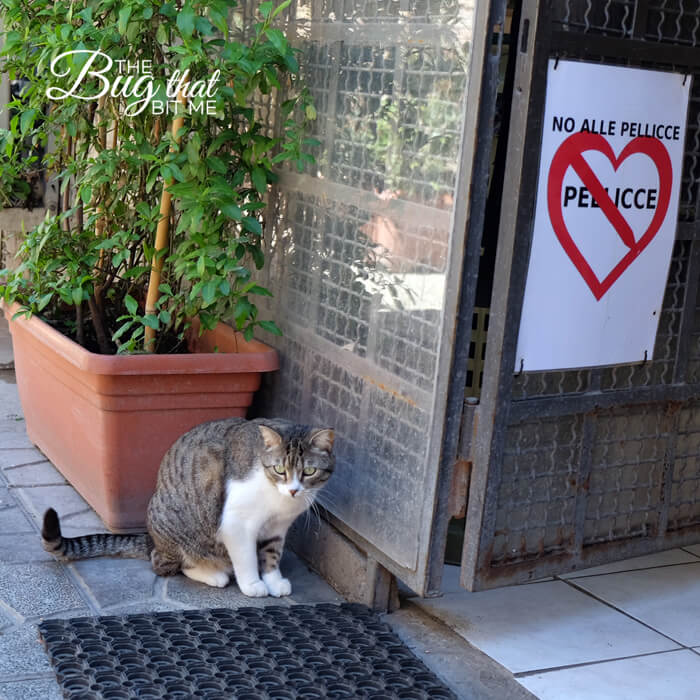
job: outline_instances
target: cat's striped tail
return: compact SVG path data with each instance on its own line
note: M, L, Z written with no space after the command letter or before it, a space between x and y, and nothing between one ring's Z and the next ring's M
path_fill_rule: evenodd
M42 533L42 544L44 549L58 559L68 561L103 556L117 556L139 558L148 558L153 545L151 538L148 534L123 534L99 533L67 538L62 536L58 515L54 509L50 508L44 514Z

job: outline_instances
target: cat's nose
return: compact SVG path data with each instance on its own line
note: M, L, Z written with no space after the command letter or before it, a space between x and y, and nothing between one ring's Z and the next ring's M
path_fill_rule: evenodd
M295 495L298 491L298 489L289 489L289 493L293 498Z

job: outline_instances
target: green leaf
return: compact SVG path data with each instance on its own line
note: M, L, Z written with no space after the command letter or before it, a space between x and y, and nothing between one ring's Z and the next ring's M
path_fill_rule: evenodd
M90 202L92 195L92 187L88 185L81 187L80 197L83 202L86 206Z
M210 156L206 158L207 165L213 170L223 175L227 173L228 169L226 165L223 160L216 156Z
M133 321L130 320L126 322L113 334L112 339L114 341L118 340L133 324Z
M119 11L118 20L118 29L119 33L123 36L126 32L126 28L130 17L132 12L132 7L127 5Z
M22 134L26 134L32 127L37 114L37 109L32 108L27 110L22 113L20 120L20 130Z
M255 166L251 174L251 178L254 186L260 194L264 194L267 188L267 179L265 171L261 167Z
M83 297L83 292L82 288L74 288L72 291L72 297L73 303L77 306L82 303Z
M124 298L124 303L126 307L130 314L135 315L137 311L138 307L138 303L131 295L127 294Z
M159 44L163 45L168 43L168 35L167 28L166 24L161 22L158 26L156 32L156 39ZM160 11L162 12L163 7Z
M266 288L256 284L252 284L246 291L247 293L254 294L262 296L272 297L274 295Z
M166 166L163 167L168 167L175 178L181 183L185 181L185 177L178 165L173 162L171 162Z
M160 327L160 322L157 316L153 314L148 314L141 319L143 324L157 331Z
M238 221L240 221L242 217L242 213L241 209L237 206L231 203L227 203L221 206L221 211L229 218Z
M185 150L188 160L191 165L195 165L200 162L200 154L199 150L201 146L201 139L193 140L195 139L190 139L186 145Z
M166 324L170 323L171 319L171 315L169 311L165 310L162 310L158 315L159 320Z
M205 306L211 305L214 301L216 297L217 288L218 284L216 280L211 280L206 283L202 289L202 298Z
M177 15L177 11L173 2L167 2L160 7L159 13L173 20Z
M158 288L159 290L162 294L166 294L173 297L173 293L171 288L169 284L165 283L161 283Z
M267 18L269 17L274 8L274 3L270 1L260 3L259 10L262 17Z
M48 304L53 296L53 292L49 292L40 298L37 304L37 311L42 311Z
M289 45L283 33L278 28L267 28L266 34L269 40L281 55L286 55Z
M260 222L256 219L252 217L244 217L243 220L244 228L250 232L258 235L262 235L262 227Z
M237 303L234 309L234 319L238 330L242 329L244 325L249 319L254 308L252 304L243 296Z
M177 26L184 37L187 38L191 37L194 31L195 21L196 16L194 10L190 4L186 2L178 14L176 22Z
M205 273L206 269L205 260L203 256L200 256L197 261L196 266L196 270L199 277L203 277Z
M291 4L291 0L284 0L274 11L271 16L271 19L275 18L278 15Z
M264 320L258 322L258 325L264 330L270 333L279 336L284 335L275 322L271 321Z

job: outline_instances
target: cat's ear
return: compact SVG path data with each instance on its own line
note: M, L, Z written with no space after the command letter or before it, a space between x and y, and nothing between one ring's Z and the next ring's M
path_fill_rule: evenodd
M333 447L334 439L334 431L331 429L318 429L312 431L309 441L312 447L326 452L330 453Z
M282 437L275 431L263 425L259 425L259 428L266 450L271 451L280 449L282 446Z

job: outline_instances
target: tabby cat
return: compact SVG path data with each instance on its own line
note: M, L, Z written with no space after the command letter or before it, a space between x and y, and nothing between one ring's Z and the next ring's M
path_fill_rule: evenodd
M59 559L70 560L106 555L149 556L155 573L166 576L182 572L191 579L216 587L226 587L232 572L241 591L248 596L285 596L291 593L291 584L280 572L279 563L287 531L292 522L309 507L334 469L333 445L334 435L332 429L314 429L279 419L258 419L250 421L234 418L200 424L179 438L166 453L161 463L155 492L149 504L147 518L148 534L138 535L97 534L71 538L62 538L57 513L52 508L45 513L42 534L43 547Z

